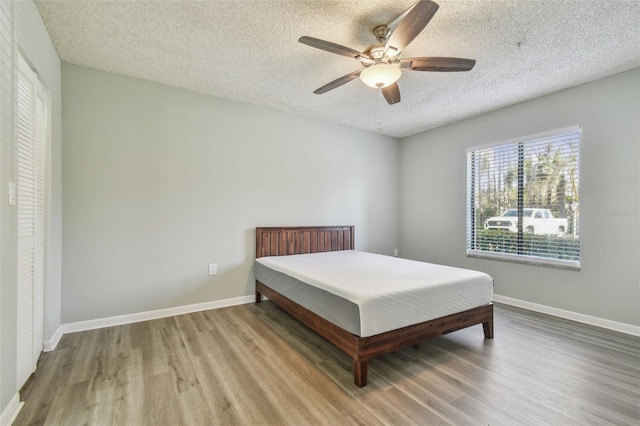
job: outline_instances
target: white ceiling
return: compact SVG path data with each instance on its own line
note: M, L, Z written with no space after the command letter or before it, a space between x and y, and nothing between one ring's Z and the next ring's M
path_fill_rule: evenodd
M443 73L404 71L399 83L403 101L393 106L387 105L379 92L356 80L322 95L313 95L313 90L345 74L363 68L357 61L300 44L297 38L306 35L334 42L360 51L376 41L370 31L377 25L390 22L416 0L373 0L351 1L308 0L165 1L65 1L35 0L60 57L64 61L188 89L208 94L375 132L381 119L382 134L402 137L640 66L640 0L435 0L441 7L425 30L404 50L403 57L428 56L449 56L477 59L477 64L471 72Z

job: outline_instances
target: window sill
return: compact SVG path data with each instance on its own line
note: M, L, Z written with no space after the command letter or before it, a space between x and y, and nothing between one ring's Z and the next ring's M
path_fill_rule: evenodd
M536 266L548 267L558 269L580 271L580 261L573 261L549 259L531 256L513 255L501 253L490 253L482 251L472 250L467 250L467 257L479 258L493 260L524 264Z

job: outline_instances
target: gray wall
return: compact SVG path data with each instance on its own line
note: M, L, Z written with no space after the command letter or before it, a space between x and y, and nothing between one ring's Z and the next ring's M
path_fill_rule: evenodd
M0 228L1 242L0 265L0 414L4 411L11 399L18 391L16 382L17 282L17 206L8 206L8 181L17 181L16 160L16 145L14 135L14 98L13 57L6 52L20 51L37 72L45 87L50 91L52 100L50 161L48 169L50 189L47 200L47 218L45 236L44 337L47 341L60 325L61 263L61 209L62 195L61 172L61 92L60 61L33 1L3 1L0 8L7 29L2 34L0 91L0 130L1 134L0 141Z
M251 267L254 256L254 230L256 226L307 225L356 225L356 248L390 254L398 244L399 166L399 143L397 139L306 119L300 117L100 71L63 63L63 179L65 183L63 210L63 273L62 310L64 323L229 298L252 294L254 286ZM218 275L210 278L207 274L208 263L218 263Z
M401 143L401 256L485 271L494 277L496 294L629 324L640 325L640 220L637 216L607 217L606 210L636 210L640 207L640 68L403 139ZM581 233L582 255L580 271L570 271L465 257L466 148L579 124L582 129L581 170Z

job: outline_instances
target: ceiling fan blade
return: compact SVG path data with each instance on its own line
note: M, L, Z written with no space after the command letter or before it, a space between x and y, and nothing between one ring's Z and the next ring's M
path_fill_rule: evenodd
M314 91L315 94L322 94L326 92L336 88L349 82L359 77L361 70L359 70L352 73L343 76L325 85Z
M302 36L298 41L309 46L317 48L328 52L333 53L352 58L356 58L362 55L361 53L353 49L347 47L323 40L306 36Z
M403 50L407 45L413 41L429 22L435 14L439 7L437 4L429 0L420 0L403 18L388 39L385 47L385 51L392 47L399 52Z
M396 82L392 84L381 89L384 96L389 105L392 105L400 102L401 98L399 88Z
M387 28L388 27L392 29L408 14L415 5L416 4L414 4L407 9L398 16L392 21L387 24Z
M417 71L451 72L462 71L469 71L475 66L476 61L472 59L443 57L420 57L416 58L409 58L401 60L401 68Z

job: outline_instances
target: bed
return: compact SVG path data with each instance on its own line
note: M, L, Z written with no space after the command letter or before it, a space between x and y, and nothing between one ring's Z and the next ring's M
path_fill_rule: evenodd
M479 272L355 251L353 226L324 226L320 227L256 227L256 260L253 267L256 280L255 302L259 304L264 296L353 358L354 383L359 387L367 386L368 360L374 357L407 347L470 326L482 324L485 338L493 339L492 279L487 275ZM413 285L421 280L432 281L429 285Z

